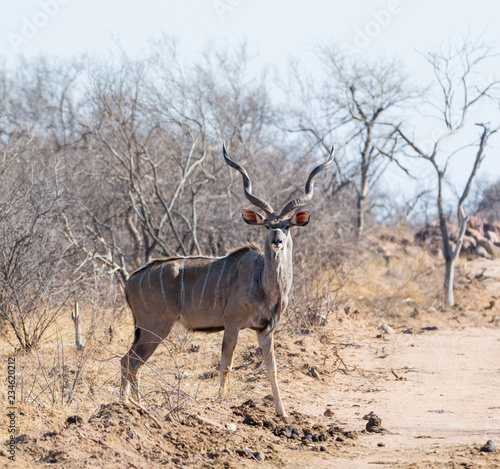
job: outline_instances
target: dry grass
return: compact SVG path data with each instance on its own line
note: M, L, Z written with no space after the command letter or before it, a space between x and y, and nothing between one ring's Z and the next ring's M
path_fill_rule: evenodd
M353 307L372 312L376 315L385 315L393 317L415 307L425 308L436 304L436 300L440 293L438 289L436 279L437 275L435 261L426 252L418 250L416 255L409 255L403 254L390 257L388 262L380 256L372 255L358 268L353 271L347 282L347 286L354 299Z
M119 397L120 373L120 360L130 346L133 339L133 321L128 311L112 321L112 336L109 331L110 323L102 321L96 323L89 309L82 307L80 313L84 348L78 351L75 346L75 334L70 312L61 317L53 324L40 344L28 353L12 346L13 341L8 332L0 339L0 360L6 364L8 356L16 356L16 369L18 413L16 425L24 433L30 431L38 433L63 428L69 415L79 415L85 420L103 404L117 401ZM142 369L140 383L141 401L144 406L154 413L170 414L173 419L183 419L189 412L190 403L198 399L217 399L219 376L219 365L222 334L192 334L179 327L173 331ZM235 354L235 369L230 378L229 387L231 394L238 395L248 390L246 371L238 369L256 349L256 335L250 331L242 331ZM2 399L2 406L6 406L6 399Z
M380 239L371 243L370 249L364 249L361 254L354 252L339 265L325 257L320 262L319 267L311 266L295 273L294 286L289 322L294 323L292 329L297 330L325 325L329 320L336 319L340 321L348 315L357 315L369 320L375 319L389 321L399 320L415 316L420 311L434 308L440 304L442 275L440 261L419 247L395 240L391 241ZM304 271L308 275L300 275Z
M60 428L64 423L68 415L76 414L87 417L102 403L115 401L117 397L118 370L118 358L128 340L129 328L127 323L116 322L112 342L110 342L109 325L96 324L90 329L90 318L82 311L82 330L85 348L80 351L76 350L74 327L69 313L60 318L52 325L43 339L32 351L26 352L12 347L11 337L3 337L0 341L0 358L5 364L8 356L16 356L16 371L18 411L18 427L25 431L33 430L42 431L48 428Z

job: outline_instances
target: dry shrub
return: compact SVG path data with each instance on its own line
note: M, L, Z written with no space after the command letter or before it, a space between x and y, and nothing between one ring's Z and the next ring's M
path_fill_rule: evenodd
M435 278L440 278L436 261L430 254L420 247L414 245L413 234L406 227L386 227L381 233L361 240L346 239L346 237L326 238L327 242L321 244L319 249L312 246L308 239L300 254L295 257L294 288L291 299L288 325L294 330L299 330L324 325L333 318L341 321L345 315L352 314L392 319L418 314L418 310L433 306L441 296L441 288Z
M418 307L425 308L435 303L439 295L436 285L436 269L434 259L423 250L415 249L411 254L407 254L403 251L386 259L378 253L372 253L367 256L365 261L357 268L353 269L347 281L347 286L351 292L353 300L353 307L382 317L395 318L405 314L410 314Z

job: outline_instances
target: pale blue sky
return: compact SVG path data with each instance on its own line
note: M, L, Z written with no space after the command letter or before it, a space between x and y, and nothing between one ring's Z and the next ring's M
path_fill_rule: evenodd
M316 43L340 42L352 46L353 53L372 54L385 53L401 55L409 61L415 60L414 49L424 50L448 40L451 35L471 34L474 38L483 33L486 40L497 40L499 35L500 2L493 0L479 0L475 2L455 0L360 0L351 2L318 0L299 1L293 0L140 0L0 0L3 7L0 19L0 53L10 59L16 56L16 50L30 57L41 52L59 55L71 55L86 52L100 52L112 49L117 38L125 51L138 51L147 46L147 39L165 33L178 37L185 54L191 55L204 49L208 39L220 37L236 43L245 38L252 50L259 53L264 63L284 64L287 56L293 54L307 59Z
M0 0L2 11L0 18L0 55L11 64L19 53L30 58L41 53L62 56L78 55L82 53L106 53L118 44L132 56L147 47L148 39L157 37L164 33L179 38L181 56L187 60L194 58L205 49L210 39L223 39L232 44L246 40L251 52L257 54L257 65L273 64L283 71L290 54L300 58L304 64L315 70L314 50L317 44L342 43L350 49L353 56L361 55L374 56L381 54L400 56L410 71L419 77L425 65L423 58L416 52L439 46L451 37L458 39L464 34L476 38L481 34L486 42L500 40L500 2L496 0L478 0L474 2L461 0L360 0L356 1L294 0L137 0ZM497 149L491 148L482 172L492 178L500 178L500 162ZM466 178L457 173L457 179Z

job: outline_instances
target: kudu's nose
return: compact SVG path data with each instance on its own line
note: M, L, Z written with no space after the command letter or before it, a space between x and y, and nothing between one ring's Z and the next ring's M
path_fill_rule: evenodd
M279 251L283 248L283 240L277 237L275 237L272 241L271 245L273 249L275 252L276 253Z

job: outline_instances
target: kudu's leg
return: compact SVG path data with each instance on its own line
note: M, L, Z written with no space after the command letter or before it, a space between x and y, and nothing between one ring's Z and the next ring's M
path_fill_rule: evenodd
M288 417L283 406L277 381L277 372L274 348L274 335L272 331L270 332L263 331L265 332L257 332L258 341L267 370L271 386L274 403L277 414L285 418Z
M219 397L221 398L225 395L227 382L228 377L232 368L233 356L239 333L239 327L233 326L226 326L224 333L222 346L220 372L220 380Z
M149 330L145 328L136 327L135 336L135 340L127 354L121 360L122 376L120 398L125 401L128 399L130 391L135 400L139 401L138 384L138 373L145 362L149 359L163 339L167 337L174 323L173 321L168 323L163 323L160 327L156 327L156 330Z

